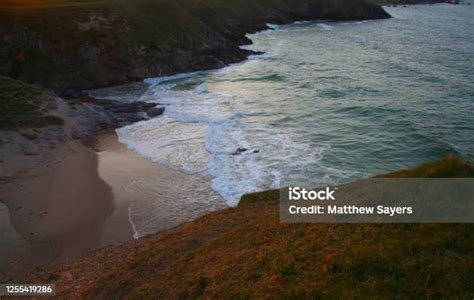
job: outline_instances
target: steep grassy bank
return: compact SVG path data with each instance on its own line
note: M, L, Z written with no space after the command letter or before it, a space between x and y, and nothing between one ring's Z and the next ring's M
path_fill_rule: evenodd
M280 224L278 216L278 194L272 191L244 196L239 207L210 214L195 221L156 235L121 246L104 249L80 259L43 271L32 278L37 282L55 282L60 296L102 297L106 298L126 295L132 298L146 297L173 298L343 298L472 298L474 277L474 232L472 224L360 224L356 225L334 224ZM474 177L474 169L471 164L455 157L448 157L443 160L389 176L436 177L440 175L454 177Z
M388 18L388 14L376 4L363 0L259 0L245 1L245 6L239 1L209 0L152 0L82 1L51 0L47 1L12 2L0 4L0 66L1 74L51 87L62 96L74 94L80 89L119 84L148 77L166 75L188 71L223 67L227 64L243 60L250 52L237 47L248 42L244 34L266 28L266 23L286 23L298 20L318 19L349 20Z
M49 110L56 108L56 104L46 92L41 87L34 85L24 83L20 81L14 80L8 77L0 76L0 130L5 129L14 129L34 127L40 127L54 125L62 125L65 121L60 117L49 113Z

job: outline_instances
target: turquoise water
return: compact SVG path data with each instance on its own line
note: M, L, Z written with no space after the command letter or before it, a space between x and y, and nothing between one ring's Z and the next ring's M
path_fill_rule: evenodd
M243 193L290 184L311 185L341 182L409 167L454 153L474 160L474 6L428 5L386 8L394 18L387 20L339 23L323 23L313 22L273 27L277 29L258 33L250 36L254 43L249 49L265 51L264 55L251 57L248 61L217 71L186 74L174 77L145 80L149 87L140 97L146 101L157 101L168 106L164 117L134 124L118 130L120 140L144 156L177 169L204 177L229 205L235 205ZM249 149L239 155L233 155L238 148ZM136 94L120 96L136 99Z

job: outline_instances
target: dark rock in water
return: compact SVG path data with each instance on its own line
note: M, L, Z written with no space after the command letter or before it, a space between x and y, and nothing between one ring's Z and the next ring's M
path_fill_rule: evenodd
M165 110L165 107L154 107L147 109L146 114L150 117L155 117L163 114Z
M249 149L245 148L238 148L234 153L233 151L232 155L239 155L241 154L249 151ZM251 153L255 154L260 153L260 150L256 149L258 150L253 150Z
M104 107L108 110L113 113L134 113L145 112L149 110L151 108L155 107L156 104L152 103L141 102L123 103L116 101L114 101L116 102L109 105L104 105Z
M79 89L75 88L59 88L55 91L59 94L64 98L66 99L70 99L87 97L87 94L83 91Z
M239 148L231 155L239 155L243 153L248 151L248 149L246 148Z
M156 103L142 102L137 102L138 104L138 110L141 112L145 112L150 109L156 107Z
M157 103L152 103L140 101L130 103L126 103L114 100L106 99L98 99L91 97L84 97L75 100L87 104L77 108L71 113L77 116L81 116L90 121L76 122L72 135L75 138L80 138L85 135L104 130L112 129L129 124L145 120L151 117L155 117L163 114L166 108L162 107L157 107Z
M119 122L119 126L133 123L142 121L146 119L138 113L117 113L119 114L114 114L114 116L117 120Z

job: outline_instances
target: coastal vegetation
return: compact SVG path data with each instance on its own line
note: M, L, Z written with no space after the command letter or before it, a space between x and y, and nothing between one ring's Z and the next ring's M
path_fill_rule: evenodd
M0 76L0 129L11 129L31 127L41 127L53 125L61 125L65 122L58 116L50 114L46 105L51 103L43 99L47 97L42 88L36 85L28 84L22 82L5 76Z
M319 298L323 297L362 298L468 298L474 291L472 284L474 263L472 256L474 241L473 224L281 224L278 217L278 192L263 192L244 196L239 207L216 212L171 230L117 247L103 249L85 257L37 273L32 279L37 282L55 282L60 296L80 295L84 297L119 297L125 295L132 298L148 297L177 298L217 298L225 295L229 298ZM474 169L472 164L456 157L451 156L439 161L387 176L435 177L439 175L453 177L474 177Z

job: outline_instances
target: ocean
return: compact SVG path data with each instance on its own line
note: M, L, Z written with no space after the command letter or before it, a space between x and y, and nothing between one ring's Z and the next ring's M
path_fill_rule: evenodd
M167 108L163 116L117 129L120 141L143 156L168 167L205 179L228 205L235 206L244 193L290 185L315 186L339 183L414 166L437 159L449 154L455 154L474 160L474 5L437 4L385 8L394 17L386 20L355 22L303 22L281 26L269 24L273 29L249 35L253 43L248 49L264 51L263 55L252 56L244 62L221 69L145 80L146 90L123 87L103 89L91 93L96 96L127 101L138 100L159 103Z

